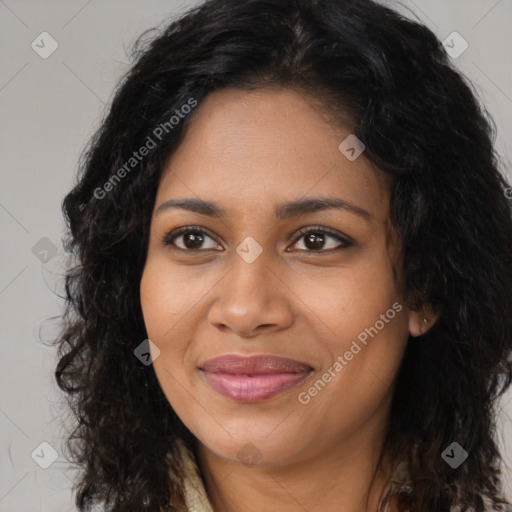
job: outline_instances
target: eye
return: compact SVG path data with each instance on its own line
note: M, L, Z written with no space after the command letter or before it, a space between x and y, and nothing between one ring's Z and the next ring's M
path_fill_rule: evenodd
M195 226L188 226L177 230L167 234L163 237L162 241L164 245L186 251L192 251L201 249L206 250L217 250L216 246L220 247L208 233L205 229ZM212 241L208 247L202 246L208 239ZM181 246L174 242L179 240L181 242Z
M341 250L353 246L354 242L347 238L335 232L323 227L308 227L300 230L295 238L293 245L295 245L303 238L305 249L298 249L308 252L328 252ZM171 246L176 249L185 251L214 250L222 250L221 246L215 242L214 238L208 234L207 230L198 226L187 226L164 235L162 242L165 246ZM210 240L209 246L205 246L205 242ZM332 240L339 242L333 246ZM327 242L331 238L331 244Z
M303 238L306 249L299 249L308 252L328 252L341 250L353 246L354 242L343 236L335 232L323 227L308 227L300 230L293 245L294 245ZM328 239L335 240L339 243L338 244L328 243ZM326 245L331 245L331 247L326 247Z

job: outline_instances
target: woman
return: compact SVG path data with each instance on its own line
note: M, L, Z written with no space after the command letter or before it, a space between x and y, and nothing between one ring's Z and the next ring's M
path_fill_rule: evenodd
M493 406L511 382L508 356L512 340L512 227L507 184L498 166L492 121L431 31L370 0L210 0L171 24L136 53L137 60L121 84L104 121L83 158L79 182L65 198L63 208L70 230L66 246L79 262L66 276L68 302L56 375L78 418L70 443L71 454L82 468L76 502L81 512L97 502L112 511L157 510L235 511L432 511L504 509Z

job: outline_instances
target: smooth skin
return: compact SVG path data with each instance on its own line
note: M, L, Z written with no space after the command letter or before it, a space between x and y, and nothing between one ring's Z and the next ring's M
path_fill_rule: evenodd
M351 162L337 147L352 132L331 125L315 99L293 89L261 89L254 91L227 89L210 93L192 115L183 141L167 162L159 185L151 222L147 259L140 285L140 298L148 336L161 352L153 361L157 378L171 406L198 440L198 456L208 495L215 512L305 511L375 512L391 471L385 457L384 471L377 471L378 458L387 426L395 378L410 336L423 334L435 319L426 311L410 311L403 302L393 275L393 264L399 269L399 244L390 233L389 216L390 189L388 177L375 170L363 154ZM258 403L238 403L217 393L206 381L198 367L211 358L232 353L245 355L270 354L294 359L312 366L313 371L302 384ZM349 349L353 341L397 302L403 307L332 380L305 405L298 400L299 393L308 390ZM319 197L343 199L368 213L364 216L345 209L330 208L281 219L274 214L277 204ZM188 198L213 202L226 212L222 218L174 207L158 210L162 202ZM250 264L235 250L250 236L263 250ZM201 235L186 233L172 239L172 231L189 226L207 231ZM352 240L351 246L329 234L311 237L320 226L332 230L335 235ZM255 452L252 463L242 464L239 453ZM298 235L300 228L311 228L310 233Z

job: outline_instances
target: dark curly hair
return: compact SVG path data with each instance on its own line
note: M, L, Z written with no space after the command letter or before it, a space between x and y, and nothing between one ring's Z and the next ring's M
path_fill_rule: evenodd
M502 495L495 417L497 400L510 384L512 372L508 357L512 342L512 217L505 191L508 187L494 145L496 125L467 80L451 63L441 43L427 27L371 0L209 0L155 32L145 32L133 45L133 65L122 79L103 121L81 157L77 183L65 197L62 206L68 229L63 245L73 260L65 276L66 306L58 339L58 362L55 375L76 420L66 446L73 461L82 467L75 501L81 512L98 503L111 512L180 510L184 502L177 439L182 439L192 447L193 437L174 412L160 388L153 369L134 356L134 350L147 336L140 305L139 287L147 250L150 220L162 169L194 119L194 111L172 126L168 120L187 104L200 103L215 89L294 88L323 104L331 122L349 127L366 146L365 155L379 170L393 177L390 220L401 238L402 294L410 310L427 305L440 316L431 330L408 344L397 378L385 448L395 463L408 458L414 485L414 512L447 511L452 504L480 512L490 506L499 510L507 503ZM470 455L460 467L453 469L440 457L444 449L456 440ZM149 135L155 143L144 158L134 160L134 151L146 144Z

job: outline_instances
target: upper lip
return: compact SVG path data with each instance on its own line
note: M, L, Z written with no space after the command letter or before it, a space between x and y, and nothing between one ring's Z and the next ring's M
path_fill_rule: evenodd
M249 374L253 375L258 374L293 373L301 373L308 372L312 370L311 366L292 359L270 355L243 356L234 354L228 354L206 361L200 368L205 371L215 373L242 374Z

